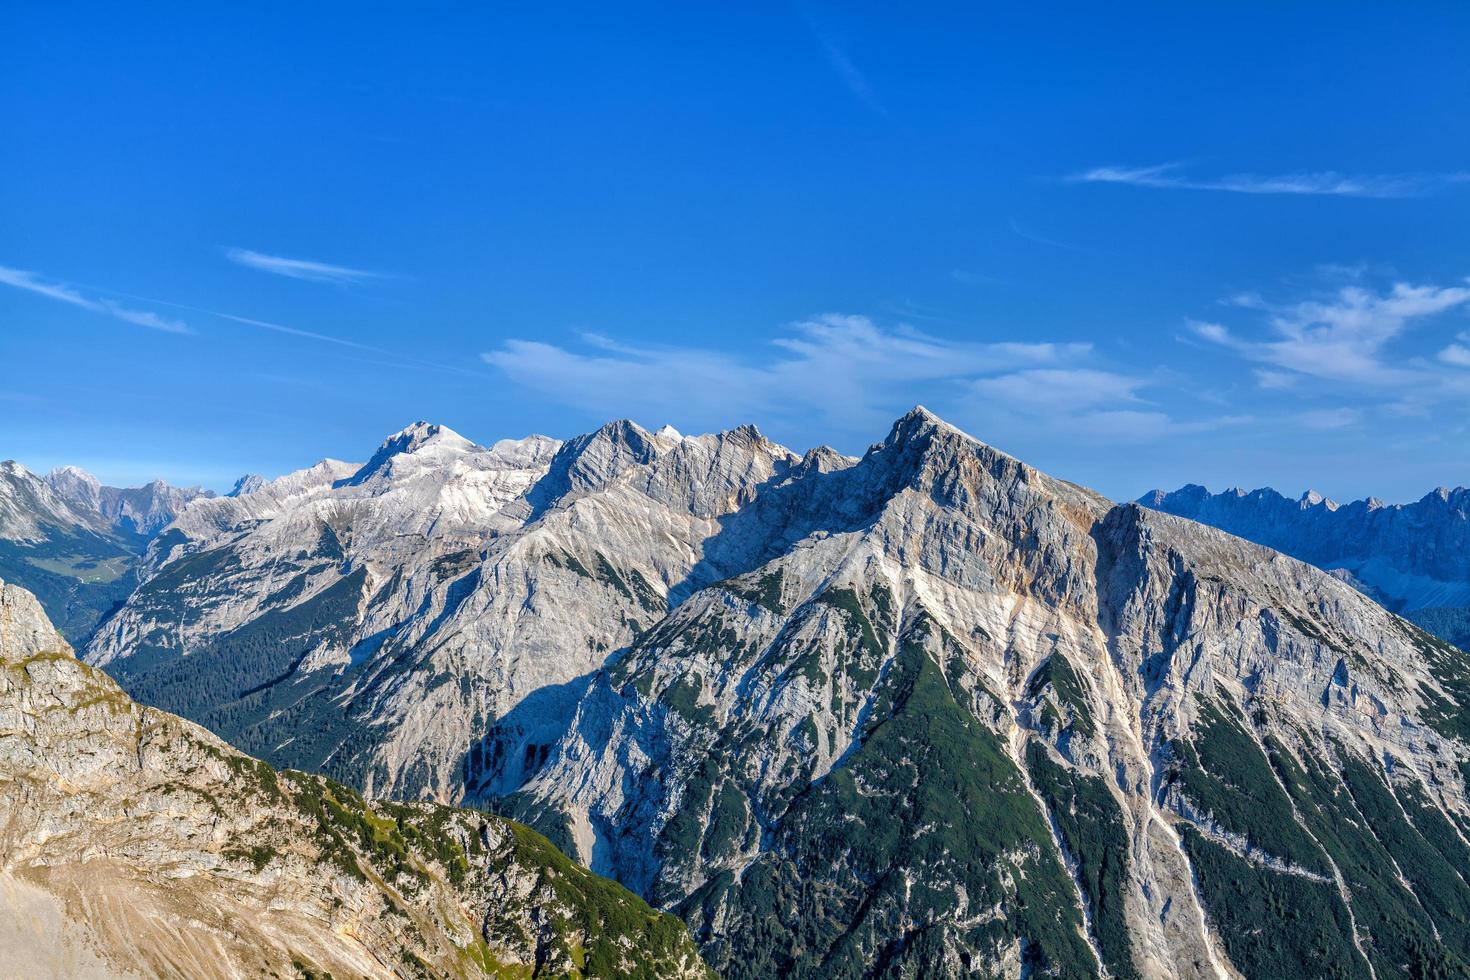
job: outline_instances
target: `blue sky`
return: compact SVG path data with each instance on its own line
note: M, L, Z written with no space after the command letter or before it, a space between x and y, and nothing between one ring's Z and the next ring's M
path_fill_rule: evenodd
M324 3L214 13L199 5L7 5L0 24L0 453L39 469L76 462L117 483L155 477L222 488L245 470L274 475L327 456L362 460L386 434L424 417L483 442L536 431L566 437L619 415L696 432L750 422L795 449L825 442L858 453L915 402L1036 465L1121 498L1190 481L1402 499L1470 480L1470 125L1470 6L1446 4L1018 5L564 5L540 10Z

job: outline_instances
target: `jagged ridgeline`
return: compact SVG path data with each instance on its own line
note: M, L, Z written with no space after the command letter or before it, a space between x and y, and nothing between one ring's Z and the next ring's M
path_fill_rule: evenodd
M1113 977L1462 976L1468 973L1470 670L1466 657L1318 569L1201 524L1106 499L1030 468L916 409L859 460L818 449L798 457L747 428L698 438L617 423L563 444L539 438L481 448L437 426L418 425L390 439L365 467L328 462L231 499L193 502L150 548L142 585L91 643L88 656L123 682L277 762L322 771L372 794L480 802L532 824L578 859L688 922L712 967L728 977L999 976Z
M0 582L0 826L0 975L35 977L541 977L709 977L683 924L569 860L538 833L497 817L428 803L374 802L320 775L280 771L238 752L190 722L134 703L104 673L76 661L29 594Z
M1470 647L1470 488L1440 488L1409 504L1389 504L1370 498L1341 505L1312 491L1292 500L1268 488L1247 492L1238 489L1212 494L1202 486L1190 485L1168 494L1157 490L1139 499L1144 505L1208 524L1321 567L1430 632L1463 648Z

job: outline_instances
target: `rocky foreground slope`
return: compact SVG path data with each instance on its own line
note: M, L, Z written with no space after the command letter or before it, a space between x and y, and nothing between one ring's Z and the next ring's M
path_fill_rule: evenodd
M1082 977L1461 976L1470 973L1470 803L1470 661L1321 570L1200 524L1110 500L1032 469L916 408L859 460L819 448L799 458L748 428L693 438L619 422L564 444L536 439L481 448L437 426L417 425L387 441L366 466L325 463L236 499L192 503L150 549L148 577L88 652L126 685L276 760L326 771L375 793L477 800L533 823L586 863L689 922L709 962L727 977L1018 976Z
M1462 647L1470 647L1470 490L1440 488L1409 504L1388 504L1372 498L1340 504L1311 491L1294 500L1267 488L1247 492L1235 489L1213 494L1202 486L1191 485L1172 492L1153 491L1138 501L1146 506L1211 525L1321 567L1424 628Z
M534 832L496 817L429 804L374 803L324 777L275 770L234 750L193 723L131 701L105 674L76 660L30 594L0 582L0 975L34 977L445 977L500 976L707 977L683 925L572 863Z

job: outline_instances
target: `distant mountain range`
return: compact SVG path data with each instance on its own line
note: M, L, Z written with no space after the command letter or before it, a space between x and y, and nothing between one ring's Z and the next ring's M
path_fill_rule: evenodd
M1268 488L1247 492L1238 488L1214 494L1202 486L1190 485L1169 493L1156 490L1139 499L1145 506L1205 523L1323 568L1426 629L1462 647L1470 647L1470 488L1438 489L1411 504L1387 504L1372 498L1341 505L1312 491L1292 500Z
M22 584L39 597L65 636L73 643L84 644L100 621L124 600L136 584L134 566L150 538L173 520L187 502L214 495L199 488L179 489L157 481L140 488L107 487L78 467L63 467L41 477L13 461L0 462L0 575Z
M472 803L530 823L583 863L687 921L709 964L725 977L1008 976L1211 977L1320 976L1325 963L1342 977L1466 975L1470 945L1470 659L1329 573L1202 523L1104 497L1040 472L916 408L858 459L822 447L797 455L748 427L697 437L618 421L564 443L538 436L481 447L441 426L420 422L388 438L365 464L328 461L227 497L189 501L136 559L137 586L91 637L84 654L138 699L187 716L269 763L324 773L371 796ZM1442 546L1404 545L1421 558Z

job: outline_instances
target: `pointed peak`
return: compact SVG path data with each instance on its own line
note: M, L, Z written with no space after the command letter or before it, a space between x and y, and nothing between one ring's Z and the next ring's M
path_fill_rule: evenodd
M938 434L957 436L977 446L985 446L984 443L939 417L921 405L917 405L907 413L894 422L887 437L879 446L889 446L926 440Z
M392 455L414 452L432 442L462 443L466 445L472 445L469 441L447 426L426 421L417 421L389 437L379 448L379 452L390 449Z
M256 492L265 486L267 482L264 477L256 474L247 474L240 477L234 484L232 489L225 495L231 497L241 497Z
M74 465L65 465L51 469L46 475L47 482L63 479L80 481L93 484L100 484L99 480L87 470Z
M802 457L798 464L798 469L802 472L811 472L826 473L849 468L857 462L855 458L846 456L829 446L823 445L808 450Z
M390 467L395 459L401 456L416 454L430 447L443 447L460 450L472 449L474 444L446 426L425 421L420 421L407 426L384 441L369 461L346 482L350 485L359 485Z
M619 419L607 423L592 432L574 437L561 444L550 462L548 471L528 495L533 518L571 494L604 486L629 467L650 462L669 450L668 445L631 420Z
M681 432L670 424L666 423L657 430L654 434L657 438L674 441L681 441L683 437Z

